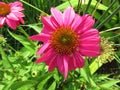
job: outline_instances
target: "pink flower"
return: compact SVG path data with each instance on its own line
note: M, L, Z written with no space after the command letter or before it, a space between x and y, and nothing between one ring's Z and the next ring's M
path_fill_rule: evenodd
M0 28L4 26L3 25L7 24L9 27L15 30L17 26L21 25L20 24L20 23L24 24L24 19L23 21L24 14L20 11L24 10L22 6L22 3L17 1L12 3L7 4L3 2L0 2Z
M41 16L42 21L44 26L42 31L40 34L36 35L30 37L31 40L35 40L42 41L43 43L42 47L40 47L37 53L37 55L43 55L35 62L37 63L44 62L49 66L48 71L52 71L55 67L57 67L60 73L64 74L64 79L65 81L68 74L68 70L74 70L77 68L81 68L84 66L85 62L83 56L88 56L92 57L100 55L99 54L100 47L99 45L100 41L99 34L98 30L94 29L92 29L92 25L93 26L95 21L94 20L90 15L79 16L77 13L76 15L72 7L69 7L62 13L58 10L55 8L51 8L51 10L52 16L47 16L45 17Z

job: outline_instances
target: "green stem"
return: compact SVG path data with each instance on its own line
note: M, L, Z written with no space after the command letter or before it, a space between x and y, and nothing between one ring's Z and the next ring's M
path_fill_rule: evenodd
M118 29L120 29L120 27L113 27L115 28L111 28L100 32L100 34L111 31Z
M99 23L100 21L103 17L111 8L115 3L117 0L114 0L108 8L100 17L97 21L94 26L95 28Z
M28 39L29 37L29 36L21 26L18 27L18 28L20 32L24 34Z
M89 0L89 1L86 7L84 14L87 13L88 10L92 1L93 0Z
M23 0L19 0L29 6L42 13L48 14L38 8L34 6Z
M8 47L15 52L17 52L15 49L8 44L6 43L7 48Z
M68 0L69 3L72 8L72 5L70 1L71 0Z
M26 36L28 40L29 38L29 36L21 26L18 27L18 28L20 32ZM35 46L33 42L30 40L29 40L32 45Z
M94 9L92 13L92 17L94 15L101 1L102 0L99 0L96 4Z
M106 19L101 22L96 28L99 29L108 21L120 10L120 6L118 6L113 12L113 13L109 15Z

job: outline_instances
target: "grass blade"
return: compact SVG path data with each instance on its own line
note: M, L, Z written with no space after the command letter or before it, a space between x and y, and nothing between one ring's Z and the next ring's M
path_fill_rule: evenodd
M86 7L84 14L86 14L91 4L92 0L89 0L89 1Z
M120 10L120 6L119 6L113 11L114 12L110 15L99 24L96 28L99 29L107 22Z
M108 8L101 16L97 21L98 22L96 22L94 27L96 27L99 23L100 21L103 17L111 8L115 3L117 0L114 0Z

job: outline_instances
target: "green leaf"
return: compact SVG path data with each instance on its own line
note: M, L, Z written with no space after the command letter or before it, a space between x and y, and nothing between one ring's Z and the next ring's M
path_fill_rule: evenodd
M33 29L38 33L40 33L42 29L42 26L39 26L42 24L28 24L30 25L25 25Z
M44 85L47 83L48 79L50 79L53 74L54 73L48 73L46 74L41 76L37 79L40 81L37 88L39 89L37 90L43 90L44 89Z
M104 84L99 85L101 88L108 89L112 86L119 82L120 82L120 80L116 80L112 79L114 80L108 80L103 83Z
M56 84L55 80L50 87L49 86L48 90L55 90Z
M13 83L10 88L12 90L28 90L37 83L35 80L29 80L25 81L21 81Z
M63 3L56 7L57 8L61 10L63 10L69 6L70 6L69 2L68 1L64 3ZM70 2L73 8L74 6L74 8L77 7L78 3L79 0L74 1L76 0L70 0ZM97 9L102 10L107 10L107 7L104 5L100 3ZM91 5L92 6L94 7L96 5L97 1L96 0L92 0ZM90 0L86 0L82 2L82 5L87 5L89 1Z
M88 83L94 87L98 88L98 87L94 81L93 80L91 76L91 75L88 62L87 61L86 59L86 63L83 69L82 67L80 70L81 75Z
M27 38L22 35L18 35L14 33L13 33L8 30L9 34L17 40L25 47L29 50L32 52L30 53L34 53L35 52L34 47L35 47L34 43L31 42L33 41L31 41Z
M0 53L2 57L2 60L4 68L13 68L13 67L6 54L4 51L2 46L0 44Z

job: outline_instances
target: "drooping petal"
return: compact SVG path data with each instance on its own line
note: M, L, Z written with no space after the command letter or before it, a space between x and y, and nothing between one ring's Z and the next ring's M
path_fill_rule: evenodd
M48 47L50 44L48 41L47 43L43 44L38 50L37 55L39 55L43 53Z
M18 21L19 20L18 17L16 17L13 13L9 13L11 14L7 15L8 20L9 19Z
M2 26L5 22L5 17L0 17L0 25Z
M74 55L74 58L76 61L77 68L82 68L83 67L85 63L83 58L82 57L80 53L76 52Z
M69 70L75 70L77 68L76 61L73 55L71 55L70 57L69 55L69 59L68 66Z
M59 72L63 74L63 67L64 69L63 61L63 57L60 55L58 55L57 58L57 65Z
M13 20L7 19L6 18L6 22L10 28L11 27L14 31L17 27L18 25L19 27L19 20L18 22Z
M23 24L25 23L23 18L19 17L19 21Z
M70 25L72 22L75 16L75 13L72 7L69 7L64 11L63 16L64 20L63 18L64 25Z
M64 81L65 81L68 74L68 59L65 55L63 58L64 72L63 70L64 77Z
M56 58L57 56L55 54L54 56L50 61L48 70L49 72L52 71L56 66L57 68L57 62Z
M21 12L11 12L17 17L24 17L25 15Z
M46 41L47 43L50 37L50 35L43 33L39 33L41 34L31 36L30 39L33 40L41 41L45 43Z
M11 12L18 12L24 10L24 8L22 7L11 7Z
M61 12L55 8L51 8L51 12L53 16L57 22L60 26L63 25L63 17L61 16L63 16Z
M53 58L50 58L55 54L52 53L52 49L50 49L45 53L43 53L43 54L40 58L35 61L35 63L39 63L44 61L44 62ZM47 65L48 65L48 64L47 63Z

